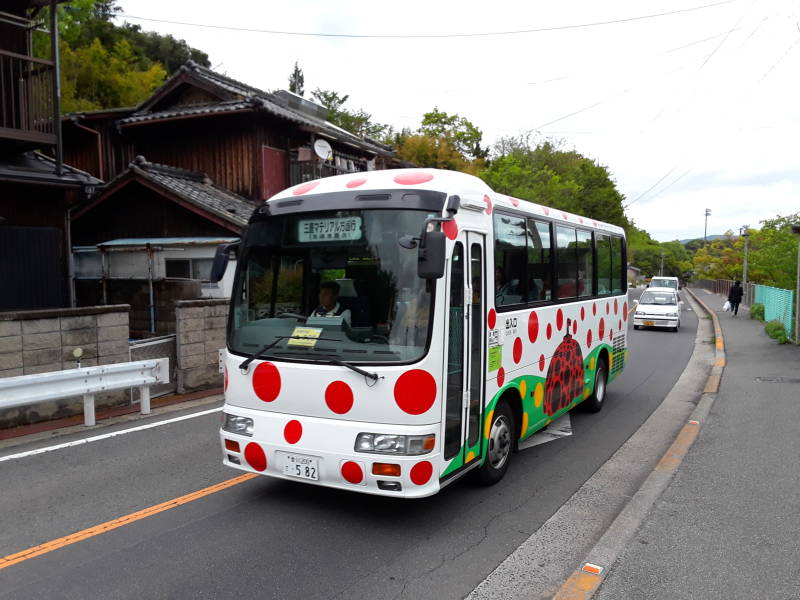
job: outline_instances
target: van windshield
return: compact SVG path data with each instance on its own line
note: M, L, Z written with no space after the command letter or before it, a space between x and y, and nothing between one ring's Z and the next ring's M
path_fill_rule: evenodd
M678 288L678 283L675 279L671 279L653 278L651 281L651 287L664 287L671 288L677 290Z
M337 210L273 216L249 225L243 242L234 285L229 345L233 352L249 355L278 340L262 357L328 362L333 359L359 363L376 362L405 362L422 358L428 345L432 297L425 280L417 276L418 250L400 247L399 239L406 235L419 236L426 218L434 215L422 210Z
M676 305L678 301L674 293L662 293L646 291L641 295L640 304L651 305Z

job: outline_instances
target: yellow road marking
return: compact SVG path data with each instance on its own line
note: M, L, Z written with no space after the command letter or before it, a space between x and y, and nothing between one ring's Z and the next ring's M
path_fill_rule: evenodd
M713 374L709 375L704 389L704 393L716 393L719 391L720 383L721 379L719 374Z
M699 434L699 427L694 424L685 424L673 443L657 464L654 470L665 471L676 471L678 467Z
M0 570L27 560L76 543L159 513L215 493L257 477L257 475L252 473L239 476L191 493L112 520L27 549L4 557L0 558Z
M592 574L579 570L574 572L559 590L552 600L588 600L600 586L603 580L601 576Z

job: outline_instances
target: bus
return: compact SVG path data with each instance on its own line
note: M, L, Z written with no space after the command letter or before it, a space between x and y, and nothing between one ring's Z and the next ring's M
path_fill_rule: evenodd
M237 256L224 356L225 398L220 436L223 461L228 467L282 479L378 495L414 498L429 496L468 473L486 485L501 480L521 442L580 404L591 413L602 409L607 387L625 367L627 310L625 234L620 227L493 192L482 180L466 174L436 169L398 169L335 176L299 184L273 196L255 210L239 242L218 247L211 279L222 276L230 255Z

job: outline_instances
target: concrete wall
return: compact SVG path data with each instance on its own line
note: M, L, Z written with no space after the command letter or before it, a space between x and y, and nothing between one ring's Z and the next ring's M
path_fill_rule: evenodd
M83 351L81 366L93 366L128 361L129 314L130 306L126 304L116 305L30 311L0 312L0 378L75 368L74 349L80 347ZM0 428L24 424L82 413L81 399L66 399L32 406L0 411ZM126 391L97 395L96 402L98 407L119 404L127 401Z
M181 300L175 303L176 326L177 374L178 393L185 393L198 390L223 387L223 378L218 369L218 351L225 347L225 334L228 311L228 299Z

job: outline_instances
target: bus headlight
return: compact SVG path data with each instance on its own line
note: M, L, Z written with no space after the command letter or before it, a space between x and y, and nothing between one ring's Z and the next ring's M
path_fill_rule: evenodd
M225 431L236 434L247 436L253 436L253 418L244 417L225 413L224 412L222 428Z
M430 453L435 446L435 434L419 435L406 435L371 433L362 432L357 435L354 450L358 452L381 454L408 455L420 455Z

